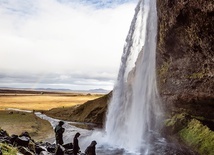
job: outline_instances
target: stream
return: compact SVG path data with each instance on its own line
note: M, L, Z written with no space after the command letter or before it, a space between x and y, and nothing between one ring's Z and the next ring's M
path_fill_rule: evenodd
M76 133L78 132L81 134L79 138L79 143L81 152L84 152L88 145L90 145L91 141L96 140L98 144L97 143L96 151L97 155L122 155L124 151L123 149L115 148L109 146L105 138L105 134L102 129L96 128L91 128L96 125L88 123L82 123L65 121L63 126L65 129L65 131L63 135L64 144L73 142L73 138ZM49 117L39 112L35 112L36 116L45 120L49 121L53 128L57 125L60 120ZM53 137L51 138L44 140L51 143L55 143L55 137ZM78 126L84 126L90 129L85 129L77 127Z
M110 142L104 130L99 128L96 128L96 125L91 123L82 123L76 122L64 121L64 125L65 131L63 135L64 144L68 143L72 143L74 135L78 132L81 134L79 138L79 143L81 152L84 152L88 145L90 145L91 141L95 140L97 141L96 150L96 154L99 155L197 155L197 154L188 149L183 147L178 144L166 142L168 141L157 133L152 133L152 131L150 131L149 135L153 135L152 139L148 143L141 147L144 148L150 148L148 149L142 149L140 153L134 152L124 148L122 148L116 145L112 145L112 142ZM52 118L40 112L35 112L35 115L40 118L48 121L54 129L60 120ZM9 110L18 111L30 113L32 111L10 108L6 109ZM55 137L52 137L48 139L44 139L44 141L51 143L55 143ZM84 126L84 128L76 127L78 126Z
M73 140L74 135L78 132L81 134L79 138L79 143L81 151L83 153L86 148L89 145L93 139L97 141L96 151L97 155L194 155L194 153L186 148L183 148L177 144L169 143L165 139L161 137L156 133L152 133L153 137L153 138L150 143L151 144L146 144L148 149L150 150L142 150L141 153L131 152L117 146L113 146L108 142L108 138L106 138L106 132L101 129L95 127L92 130L93 124L87 123L83 123L64 121L66 123L62 126L66 129L63 135L64 143L71 143ZM50 122L53 128L57 125L60 120L49 117L39 112L35 112L36 116ZM76 125L83 125L88 126L92 129L85 129L76 127ZM55 143L55 137L53 137L49 139L44 140L51 143Z

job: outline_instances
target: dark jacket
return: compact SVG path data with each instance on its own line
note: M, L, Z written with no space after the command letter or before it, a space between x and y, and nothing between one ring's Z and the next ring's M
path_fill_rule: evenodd
M73 154L76 155L77 155L77 154L80 150L78 138L80 135L80 134L81 133L77 132L74 137L73 142Z
M57 125L54 130L55 131L56 143L57 144L63 145L61 144L65 143L63 141L63 134L65 130L61 125Z
M86 148L85 153L87 155L96 155L96 143L97 145L96 141L92 141L90 145Z

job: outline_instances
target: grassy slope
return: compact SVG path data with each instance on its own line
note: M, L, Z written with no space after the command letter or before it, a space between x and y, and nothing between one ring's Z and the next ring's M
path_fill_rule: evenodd
M81 105L67 108L56 108L45 112L45 114L49 115L49 116L65 120L81 122L90 122L102 125L104 120L105 120L105 116L107 108L107 104L109 101L111 97L111 91L110 93L102 97L92 100L88 101L85 103Z
M51 138L49 137L54 135L52 127L49 122L39 118L32 113L14 112L12 114L8 111L0 111L0 126L2 129L7 131L9 135L13 134L17 134L18 135L25 131L29 132L30 135L33 139L38 140L43 140L47 138Z

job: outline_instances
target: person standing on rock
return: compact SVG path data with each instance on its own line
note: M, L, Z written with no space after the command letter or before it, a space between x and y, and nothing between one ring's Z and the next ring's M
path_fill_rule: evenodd
M90 145L87 147L85 151L85 155L96 155L96 146L97 142L96 141L92 141Z
M73 140L73 155L78 155L76 154L80 152L79 142L78 144L78 137L81 135L79 134L81 133L77 132L74 137Z
M58 144L62 145L64 143L63 140L63 134L65 130L62 126L64 123L63 121L59 121L59 124L55 127L54 132L55 130L56 144Z

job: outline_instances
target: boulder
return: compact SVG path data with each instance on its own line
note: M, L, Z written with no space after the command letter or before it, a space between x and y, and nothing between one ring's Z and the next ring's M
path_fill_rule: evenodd
M30 139L28 137L22 136L21 137L17 137L15 141L15 146L19 146L28 147L28 146Z
M19 152L25 155L35 155L35 153L31 152L28 148L21 146L19 146L18 149Z

